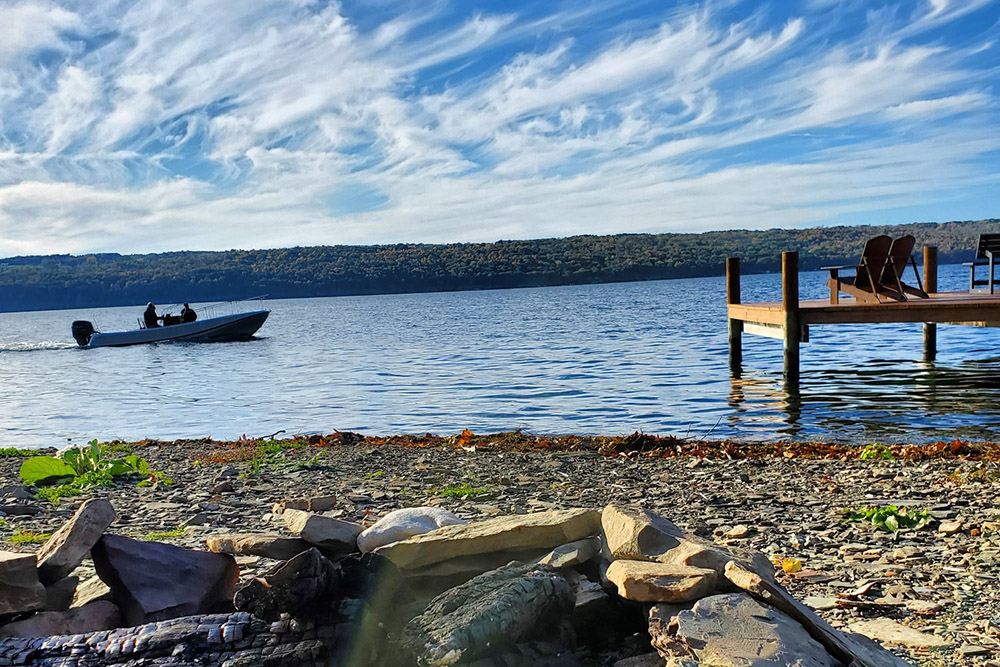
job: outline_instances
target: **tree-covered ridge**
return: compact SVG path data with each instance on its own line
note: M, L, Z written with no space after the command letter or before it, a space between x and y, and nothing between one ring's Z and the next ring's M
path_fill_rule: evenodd
M941 264L970 260L979 233L1000 231L1000 219L978 221L878 226L846 226L827 228L717 231L698 234L627 234L459 244L401 244L370 246L318 246L263 250L199 251L136 255L102 254L17 257L0 260L0 311L30 310L138 304L149 300L164 302L229 300L267 293L272 298L522 287L705 276L723 274L725 256L741 256L744 273L779 271L781 250L799 250L801 270L855 262L866 239L881 233L897 236L909 233L915 235L918 245L937 245Z

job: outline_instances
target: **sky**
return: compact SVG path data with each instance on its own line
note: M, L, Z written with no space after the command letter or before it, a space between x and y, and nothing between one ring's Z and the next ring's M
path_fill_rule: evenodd
M87 0L76 2L0 0L0 257L33 254L270 248L296 245L474 242L591 234L685 232L1000 218L1000 0L843 0L670 2L663 0L345 0L339 3L302 0Z

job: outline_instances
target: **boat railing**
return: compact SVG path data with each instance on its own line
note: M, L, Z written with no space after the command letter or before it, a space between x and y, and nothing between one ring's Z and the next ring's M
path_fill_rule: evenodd
M264 302L266 294L242 299L198 305L195 309L199 319L204 319L239 314L256 310L266 310ZM175 310L180 311L184 304L176 304L162 311L165 314Z

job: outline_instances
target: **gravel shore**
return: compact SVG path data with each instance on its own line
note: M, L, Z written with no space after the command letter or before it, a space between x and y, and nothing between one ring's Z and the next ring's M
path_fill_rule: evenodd
M842 628L859 619L888 618L949 640L947 648L892 645L895 653L918 665L1000 665L1000 567L1000 447L943 443L935 448L891 448L893 459L860 460L855 449L812 445L735 445L731 443L699 443L637 435L626 438L539 438L518 433L475 436L467 432L457 436L372 438L349 434L269 442L149 441L118 446L146 459L153 470L163 472L173 483L140 488L128 482L90 494L109 498L119 514L112 532L203 548L205 537L224 532L280 531L282 522L271 513L274 502L327 495L335 498L330 514L369 525L390 510L417 505L440 505L469 520L505 514L574 507L600 508L611 502L643 504L686 529L726 543L755 547L797 571L779 574L780 582L834 625ZM37 544L11 541L12 536L51 532L62 524L83 498L67 498L57 505L31 498L17 476L23 457L0 457L0 502L9 509L0 530L5 549L31 551ZM889 505L927 509L935 521L917 531L884 532L864 523L843 523L843 509ZM239 557L243 575L249 577L271 565L265 558Z

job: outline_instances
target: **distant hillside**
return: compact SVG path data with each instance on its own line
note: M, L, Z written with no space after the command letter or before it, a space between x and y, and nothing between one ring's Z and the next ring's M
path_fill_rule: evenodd
M0 260L0 311L34 310L140 304L150 300L161 303L225 300L265 294L272 298L504 288L706 276L724 273L724 257L741 256L743 273L779 271L781 250L799 250L802 270L855 261L865 240L875 234L915 234L918 245L938 245L941 264L969 260L976 237L983 232L1000 232L1000 219L978 221L912 224L893 226L845 226L828 228L719 231L700 234L629 234L443 245L405 244L370 246L323 246L265 250L210 252L180 252L140 255L96 254L17 257Z

